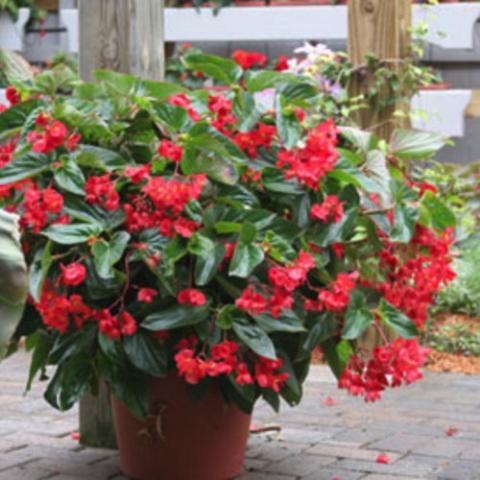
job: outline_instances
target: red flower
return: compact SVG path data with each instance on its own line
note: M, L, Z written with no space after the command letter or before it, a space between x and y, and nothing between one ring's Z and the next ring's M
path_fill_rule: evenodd
M135 334L138 328L135 320L131 314L125 311L119 314L118 319L119 324L121 333L126 336L131 336Z
M243 69L247 70L256 67L264 67L268 61L266 56L260 53L256 52L250 52L243 50L236 50L232 53L232 57L235 62L240 65Z
M265 312L267 308L267 300L260 294L255 292L254 288L251 286L245 289L235 303L238 308L245 311L251 315L259 315Z
M106 174L101 176L90 176L85 184L86 200L90 203L96 203L104 206L107 210L114 211L120 207L120 196L116 190L115 183L110 180L110 174Z
M87 274L86 268L83 264L75 262L70 264L66 266L61 263L62 275L62 282L66 285L73 286L77 286L84 282Z
M303 184L315 191L319 189L319 182L324 178L326 174L334 169L338 159L338 152L336 151L337 139L337 128L335 124L332 120L328 120L309 132L307 138L306 147L290 150L281 150L277 156L277 167L282 168L286 168L286 178L296 178L298 182Z
M236 373L235 382L239 385L245 385L252 384L254 383L254 379L248 368L247 364L243 362L237 365L235 373Z
M151 165L144 165L140 166L131 166L126 168L123 174L133 182L131 183L137 184L149 178L151 171Z
M289 377L288 373L285 372L281 373L275 372L282 368L284 363L282 359L274 360L263 357L259 357L258 361L255 365L255 380L260 387L266 389L271 389L278 394Z
M158 293L155 289L147 288L141 288L138 292L137 297L138 301L146 303L152 303L154 298L154 297L158 295Z
M311 213L312 218L315 219L320 220L325 223L330 220L336 223L340 222L342 220L344 213L343 205L344 203L340 201L338 197L334 195L330 195L325 198L322 204L315 204L312 206Z
M179 162L183 155L183 149L181 146L177 145L172 142L168 140L163 140L160 144L158 149L158 153L161 157L166 158L170 160L175 162Z
M289 61L288 57L284 55L280 55L277 60L274 69L277 71L284 71L289 69L289 66L288 61Z
M76 149L81 139L81 138L80 134L76 133L72 133L67 139L65 143L65 148L69 151Z
M64 200L63 196L58 192L52 188L48 188L42 191L42 195L43 205L49 213L60 213L63 207Z
M378 455L376 459L376 463L383 464L389 464L390 462L390 458L387 454L383 453L382 453Z
M17 89L12 86L8 86L5 92L5 96L11 106L13 106L21 102L21 96Z
M177 299L180 304L188 304L195 307L202 306L206 304L206 298L204 294L199 290L192 288L188 288L178 293Z

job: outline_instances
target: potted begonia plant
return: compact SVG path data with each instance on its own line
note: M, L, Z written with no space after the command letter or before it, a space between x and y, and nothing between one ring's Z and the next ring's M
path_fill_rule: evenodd
M208 78L208 88L189 90L174 84L148 81L107 71L97 71L95 84L84 84L57 71L43 73L11 99L11 106L0 114L0 136L5 144L0 176L2 206L21 215L22 239L30 268L30 301L16 335L24 335L34 351L29 382L41 371L50 377L45 397L55 408L68 409L89 390L94 393L100 376L110 385L122 467L126 474L139 479L225 480L240 475L252 409L260 397L278 410L281 398L291 405L299 404L313 349L320 346L341 387L370 401L377 400L384 389L418 380L426 352L415 340L437 291L452 278L449 249L456 220L428 186L411 180L405 167L411 159L426 160L445 142L439 135L398 130L389 146L365 131L338 126L323 112L317 84L305 76L275 71L245 71L232 60L194 53L183 59L187 68ZM357 340L370 328L382 333L385 342L369 352ZM267 88L275 91L274 107L265 109L255 98ZM390 343L383 334L392 331L398 336Z

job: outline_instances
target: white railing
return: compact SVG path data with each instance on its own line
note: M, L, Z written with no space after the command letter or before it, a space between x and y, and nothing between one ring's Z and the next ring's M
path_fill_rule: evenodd
M304 6L292 7L257 7L225 8L215 17L210 8L203 8L199 14L193 8L173 9L167 8L165 18L165 39L172 42L183 41L235 41L256 40L260 41L285 40L346 40L348 31L347 6ZM480 3L459 3L430 6L415 5L413 10L414 26L425 21L429 27L429 42L446 49L474 49L474 26L480 18ZM71 52L78 52L78 10L66 9L61 11L62 20L69 30L69 43Z

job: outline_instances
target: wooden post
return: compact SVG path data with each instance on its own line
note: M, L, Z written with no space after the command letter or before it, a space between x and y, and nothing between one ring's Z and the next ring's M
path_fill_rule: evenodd
M349 0L348 17L349 24L348 43L349 56L355 70L350 87L350 94L355 96L366 93L372 85L374 72L366 68L366 58L370 55L374 56L388 68L400 71L403 67L404 61L408 59L411 53L412 0ZM395 103L380 109L377 103L359 111L357 115L357 120L362 128L372 130L381 137L388 140L394 128L401 125L405 127L406 115L402 118L394 117L394 111L401 110L408 115L408 106ZM380 89L378 98L380 102L392 96L392 90L386 85Z
M164 75L164 0L79 0L80 35L80 73L83 80L91 81L94 69L109 69L153 80L162 80ZM79 413L80 421L80 438L83 445L98 447L114 447L116 442L110 405L109 390L105 382L100 381L98 396L87 395L81 400Z
M158 80L162 79L164 75L164 0L80 0L79 8L80 28L80 72L83 79L87 81L91 80L92 70L103 68L136 75L149 79Z

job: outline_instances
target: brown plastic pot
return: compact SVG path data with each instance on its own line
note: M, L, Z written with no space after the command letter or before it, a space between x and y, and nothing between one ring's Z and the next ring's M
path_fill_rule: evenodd
M128 476L137 480L227 480L234 479L242 473L246 446L251 416L242 412L234 403L226 406L218 384L213 381L209 390L200 401L194 402L187 396L184 382L174 374L164 379L155 379L152 384L151 393L150 415L146 422L142 422L132 415L123 403L112 397L113 413L117 436L122 471Z

